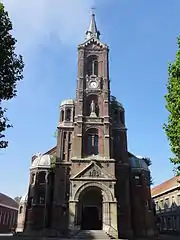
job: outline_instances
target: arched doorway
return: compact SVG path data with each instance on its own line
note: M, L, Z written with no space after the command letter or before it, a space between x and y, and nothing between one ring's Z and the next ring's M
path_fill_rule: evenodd
M97 187L88 187L81 193L79 201L79 216L81 221L80 222L81 229L91 230L95 230L102 229L102 196L101 189Z

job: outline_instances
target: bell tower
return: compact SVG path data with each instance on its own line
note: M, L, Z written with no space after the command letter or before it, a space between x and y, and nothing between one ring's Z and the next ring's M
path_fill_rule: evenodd
M92 13L89 27L86 33L84 42L78 46L78 68L76 94L76 98L74 102L74 107L75 111L74 118L74 129L72 139L71 166L69 209L69 228L92 229L110 229L117 235L117 203L115 195L115 186L116 182L115 171L115 161L112 154L112 140L110 110L110 95L109 72L108 56L109 52L108 46L100 41L100 34L96 24L94 11ZM91 223L87 223L86 213ZM94 210L95 218L90 216ZM85 226L81 223L92 225ZM93 223L97 226L92 226Z
M109 71L108 56L109 50L108 46L102 43L99 38L100 34L97 28L94 11L92 12L90 24L85 37L85 41L78 46L78 70L76 94L75 107L75 117L74 136L72 157L76 157L83 158L92 155L97 155L108 159L112 157L111 144L111 135L109 111L110 92L109 75Z

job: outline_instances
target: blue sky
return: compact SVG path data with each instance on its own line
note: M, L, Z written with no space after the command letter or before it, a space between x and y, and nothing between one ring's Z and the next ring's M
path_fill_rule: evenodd
M162 129L162 125L167 119L164 96L166 92L167 74L167 62L174 60L177 48L176 39L180 32L179 16L180 0L167 1L123 0L65 0L53 0L37 0L25 1L3 0L13 22L14 28L13 34L18 41L17 46L17 52L22 54L25 62L24 79L18 86L18 96L6 104L8 109L8 117L15 127L7 131L7 138L9 142L9 148L0 151L1 166L0 183L0 191L13 197L24 194L27 190L29 175L29 168L32 155L37 152L44 152L56 145L56 139L52 136L56 129L59 116L59 105L61 100L71 97L75 97L77 70L77 44L83 42L85 30L89 27L90 11L91 6L96 6L96 18L98 27L101 33L101 40L110 46L110 67L111 91L123 104L126 109L126 123L128 130L128 149L135 154L150 157L153 163L151 169L155 185L171 177L173 166L168 162L171 154L165 134Z

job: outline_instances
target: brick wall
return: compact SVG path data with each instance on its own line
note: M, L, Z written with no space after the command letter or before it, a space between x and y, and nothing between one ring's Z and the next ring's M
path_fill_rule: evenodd
M10 207L0 205L0 233L7 233L11 232L12 228L17 224L17 221L18 209L12 208L8 208Z

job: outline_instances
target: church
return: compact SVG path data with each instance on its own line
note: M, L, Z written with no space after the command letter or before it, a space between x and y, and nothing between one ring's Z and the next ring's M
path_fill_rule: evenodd
M150 190L150 180L149 159L145 157L138 157L128 151L127 136L127 132L125 120L125 110L122 104L115 97L111 96L110 88L109 69L109 47L100 40L100 33L97 27L94 13L92 13L89 27L86 33L84 41L78 45L78 55L77 78L76 95L75 99L68 99L61 102L59 112L59 119L57 129L57 143L55 147L43 154L37 154L33 156L30 168L30 176L28 186L28 192L21 200L18 214L17 233L37 235L40 234L59 237L64 236L74 236L80 232L87 230L99 230L111 237L116 238L146 237L154 235L154 213Z

